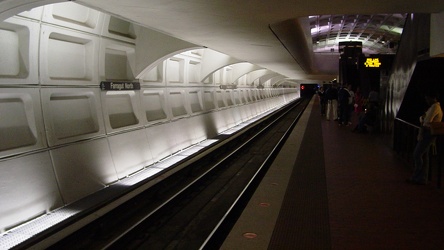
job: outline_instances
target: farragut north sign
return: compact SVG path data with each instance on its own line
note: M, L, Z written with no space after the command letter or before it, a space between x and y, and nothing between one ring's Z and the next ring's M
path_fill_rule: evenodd
M116 91L135 90L140 90L140 83L138 82L108 82L102 81L100 84L100 86L101 90Z

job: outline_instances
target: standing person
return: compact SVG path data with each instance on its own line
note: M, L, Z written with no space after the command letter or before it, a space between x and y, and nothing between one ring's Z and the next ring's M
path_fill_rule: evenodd
M358 114L358 118L360 115L363 111L363 97L361 93L359 86L356 90L354 100L354 111Z
M353 110L354 112L354 106L355 94L352 88L352 86L350 83L347 88L348 88L350 96L349 99L349 105L348 103L349 111L349 121L348 125L350 125L352 120Z
M369 93L368 98L368 102L372 103L378 107L379 107L379 94L376 90L372 89Z
M350 102L351 97L350 93L346 86L343 86L338 92L338 100L340 112L340 118L339 125L349 125L350 106L351 100Z
M332 112L333 119L336 120L338 119L337 109L338 107L338 92L335 82L331 87L327 89L326 93L325 93L327 101L327 109L326 118L329 122Z
M317 92L320 100L321 110L321 114L322 116L325 115L326 111L326 102L327 102L326 100L324 88L321 86L318 90Z
M367 104L368 106L371 105L376 108L377 117L376 126L377 127L379 128L380 107L380 97L378 92L377 92L373 87L369 93L368 98L368 102Z
M437 100L437 96L436 93L429 93L425 98L427 103L429 107L425 114L419 118L421 126L420 127L420 132L418 136L418 141L414 150L413 156L414 158L414 164L415 166L413 174L410 179L406 180L410 183L424 185L427 183L428 175L428 154L430 146L435 142L436 136L431 136L430 123L433 122L441 122L443 116L443 112L441 108L440 104ZM422 158L425 157L425 160Z

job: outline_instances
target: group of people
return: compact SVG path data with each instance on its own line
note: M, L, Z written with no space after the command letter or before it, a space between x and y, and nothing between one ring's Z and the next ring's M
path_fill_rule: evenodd
M340 125L350 125L350 115L354 110L358 115L359 121L353 131L365 133L369 126L374 126L377 124L379 105L379 94L375 91L371 91L366 99L361 94L359 88L354 93L350 85L338 87L335 83L325 91L321 86L317 92L320 98L321 110L321 115L325 115L328 121L333 120L338 121ZM428 182L428 170L429 168L428 155L430 148L436 141L436 135L431 134L431 127L434 122L441 122L443 117L443 112L439 102L437 93L431 92L424 96L428 107L427 111L419 118L420 126L419 133L417 139L418 141L413 152L414 164L414 168L412 176L406 180L409 184L424 185Z
M354 92L351 85L346 86L346 85L339 86L336 84L332 84L326 91L321 86L317 92L320 98L321 110L321 115L325 115L328 121L333 120L338 121L339 125L349 126L352 124L351 119L353 111L358 115L358 122L353 131L363 133L367 132L367 127L374 127L377 122L379 103L379 94L375 91L371 91L366 99L363 95L362 95L358 87Z

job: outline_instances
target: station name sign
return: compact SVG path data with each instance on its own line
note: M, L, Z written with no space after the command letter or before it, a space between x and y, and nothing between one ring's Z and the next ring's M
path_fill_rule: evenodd
M100 84L100 86L101 90L114 91L121 91L136 90L140 90L140 83L138 82L127 82L115 81L111 82L103 81Z
M227 85L222 85L218 86L221 87L219 88L224 90L227 89L237 89L237 85L231 84Z

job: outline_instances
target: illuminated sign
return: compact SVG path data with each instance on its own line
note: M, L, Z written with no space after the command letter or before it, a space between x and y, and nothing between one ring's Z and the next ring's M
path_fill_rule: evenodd
M222 85L218 86L221 87L219 88L224 90L227 89L237 89L237 85L231 84L227 85Z
M116 91L140 90L140 83L138 82L108 82L102 81L100 84L100 86L101 90Z
M364 62L365 67L376 68L377 68L381 67L381 63L382 64L379 59L380 58L366 58L365 64Z

